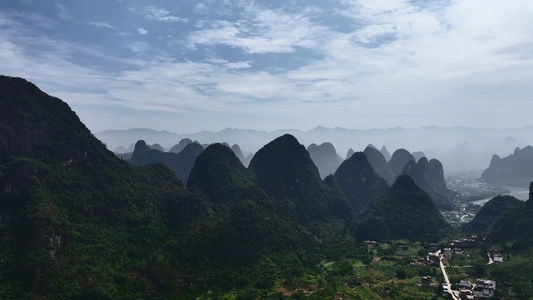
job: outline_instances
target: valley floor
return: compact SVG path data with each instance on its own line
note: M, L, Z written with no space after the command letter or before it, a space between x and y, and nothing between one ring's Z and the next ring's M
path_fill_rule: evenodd
M431 300L450 299L459 300L459 283L463 281L474 282L479 279L496 280L497 286L493 299L527 299L533 295L533 289L523 289L524 283L502 281L501 273L519 273L523 271L518 264L532 265L533 261L532 251L526 251L521 254L504 254L505 260L501 263L487 264L489 260L485 251L485 246L480 244L464 245L463 249L452 254L451 258L444 258L442 250L432 254L422 243L401 240L388 243L366 245L368 257L364 259L349 259L332 262L322 261L316 269L300 277L280 282L273 290L263 291L249 289L240 293L221 295L209 294L198 299L215 299L220 296L224 299L386 299L424 299ZM442 241L439 246L449 244Z

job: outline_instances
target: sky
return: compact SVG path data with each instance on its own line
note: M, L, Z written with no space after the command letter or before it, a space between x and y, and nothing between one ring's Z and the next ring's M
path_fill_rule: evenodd
M93 0L89 1L57 0L0 0L0 74L26 78L44 91L67 102L93 133L107 129L147 128L183 133L230 128L271 130L288 128L306 130L319 126L358 129L437 126L462 126L503 128L520 127L533 123L530 119L533 111L533 0L410 0L197 0Z

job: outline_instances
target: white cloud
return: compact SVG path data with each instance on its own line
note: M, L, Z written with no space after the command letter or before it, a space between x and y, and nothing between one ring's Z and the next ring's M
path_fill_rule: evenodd
M144 9L146 18L152 20L168 22L188 22L188 19L182 18L175 16L172 15L171 12L165 9L151 6Z
M73 19L68 10L65 6L56 1L55 5L57 13L57 17L63 20L71 20Z
M88 25L99 27L109 28L111 29L115 29L115 27L105 22L89 22Z
M280 11L264 10L254 7L249 7L243 18L234 22L215 20L212 22L201 22L196 26L203 27L211 25L211 28L201 30L191 33L188 40L192 48L196 44L201 44L213 46L219 44L240 48L247 53L254 53L258 54L271 53L291 53L296 51L296 47L312 48L316 46L318 42L316 39L326 29L321 26L313 25L309 19L302 15L289 15Z
M194 32L172 31L175 40L185 35L188 48L168 49L157 43L145 43L133 35L116 37L122 39L120 45L134 52L130 59L119 57L124 49L113 49L120 55L108 58L121 66L108 73L96 67L84 67L72 59L72 53L83 50L86 57L102 57L104 50L82 43L45 36L31 32L33 24L0 12L0 61L7 62L1 67L6 74L27 77L44 89L76 105L122 108L176 113L176 120L187 114L203 114L211 123L221 115L236 114L252 123L256 120L276 120L276 126L289 127L293 124L310 128L317 125L367 128L372 127L451 125L450 120L462 125L520 126L531 122L524 112L533 110L531 99L533 76L533 2L525 1L510 4L495 0L479 1L470 0L452 1L447 5L416 6L406 1L342 1L348 9L336 12L349 24L343 29L331 23L336 18L320 18L320 10L331 12L327 7L304 9L296 13L265 9L249 2L239 8L240 12L208 19L214 15L203 15ZM154 8L140 12L142 17L167 22L178 21L169 10ZM138 24L137 33L142 35L170 29L166 23ZM277 59L291 62L303 58L303 49L316 55L313 60L305 60L295 67L277 63ZM231 46L249 55L244 58L233 53L239 51L217 51L216 45ZM92 26L112 28L105 22L92 22ZM195 45L213 46L207 50L194 51Z
M229 69L244 69L252 67L249 61L241 61L243 62L239 62L231 63L229 62L224 65Z
M148 31L146 29L142 28L138 28L138 32L140 35L144 35L148 33Z
M250 61L246 61L230 62L227 60L219 58L212 57L208 57L210 58L205 59L206 62L223 66L227 68L228 69L243 69L250 68L252 62Z
M209 8L206 4L202 3L197 3L195 6L195 12L199 14L207 14L209 12Z

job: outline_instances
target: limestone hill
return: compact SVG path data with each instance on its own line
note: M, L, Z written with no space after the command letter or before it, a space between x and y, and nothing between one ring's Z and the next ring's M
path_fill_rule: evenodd
M438 240L442 238L453 231L452 227L445 221L433 203L428 194L417 186L412 178L406 175L400 175L395 182L387 194L371 201L364 213L362 221L357 230L357 234L361 238L381 241L393 239L428 240Z

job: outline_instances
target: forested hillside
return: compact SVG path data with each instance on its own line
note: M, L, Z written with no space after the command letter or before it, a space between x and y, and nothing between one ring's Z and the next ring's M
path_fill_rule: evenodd
M42 92L32 84L22 79L2 76L0 80L0 217L0 299L46 298L61 299L91 299L188 298L214 290L226 291L249 287L269 290L279 279L297 276L321 261L328 251L339 252L343 248L316 239L320 237L332 243L340 243L344 240L354 241L350 233L354 223L352 208L334 183L323 183L306 150L292 137L286 136L268 146L256 157L249 172L230 149L222 145L213 145L200 155L192 170L190 187L187 191L172 171L161 164L134 167L117 157L92 135L65 103ZM137 150L153 151L140 144Z
M24 79L0 76L0 299L277 299L284 298L305 299L378 299L438 298L439 288L417 289L421 275L438 272L431 266L410 266L429 242L446 242L461 234L445 222L429 195L409 175L401 174L390 189L384 179L377 175L363 152L355 153L339 167L335 174L322 179L308 151L293 135L285 134L264 145L254 156L248 168L244 166L233 148L216 142L202 151L190 142L180 153L192 146L187 162L192 164L186 187L174 171L161 163L175 163L176 153L166 153L150 148L143 142L138 142L132 159L139 159L144 166L136 167L116 156L94 137L66 103L46 94ZM527 295L529 279L521 275L531 267L528 250L531 246L531 200L519 203L495 220L488 230L487 243L503 245L509 256L525 259L527 263L485 267L485 261L477 264L479 273L497 276L507 291ZM441 187L442 164L421 159L421 175L434 187ZM362 243L366 238L380 241L368 246ZM422 172L434 163L436 172Z

